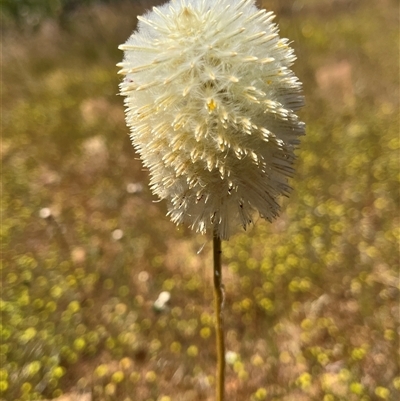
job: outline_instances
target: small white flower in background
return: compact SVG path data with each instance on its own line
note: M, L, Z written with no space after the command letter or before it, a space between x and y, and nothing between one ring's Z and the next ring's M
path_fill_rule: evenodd
M39 210L39 215L42 219L46 219L49 218L52 214L51 210L48 208L43 208Z
M253 220L254 212L258 211L261 216L270 221L277 216L280 208L276 198L291 192L286 179L293 174L294 151L305 128L295 113L303 104L301 84L290 69L295 57L288 40L279 37L278 28L273 22L273 13L258 9L252 0L174 0L139 18L138 28L120 49L125 52L120 73L126 76L120 86L121 94L125 96L126 120L131 132L132 142L150 172L152 192L169 202L169 215L176 224L186 223L201 233L214 226L222 239L227 239L232 231L232 224L240 223L245 229Z
M139 183L129 183L126 188L127 192L131 194L137 194L141 192L142 192L143 188L141 184Z
M115 229L112 233L112 238L116 241L121 240L123 238L124 234L123 230L119 229Z
M171 294L167 291L164 291L160 293L156 301L154 302L153 307L156 311L160 312L165 310L166 308L167 303L169 302L171 298Z
M225 359L227 364L229 365L233 365L236 361L240 360L239 355L235 352L231 351L227 351L225 354Z

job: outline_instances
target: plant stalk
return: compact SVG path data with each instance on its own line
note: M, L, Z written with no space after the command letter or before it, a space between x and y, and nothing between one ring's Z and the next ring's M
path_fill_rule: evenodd
M216 320L215 324L216 330L217 361L216 388L216 401L224 401L225 385L225 347L222 310L223 307L224 297L222 281L221 258L221 240L216 231L214 231L213 240L213 253L214 267L213 271L214 291L215 310Z

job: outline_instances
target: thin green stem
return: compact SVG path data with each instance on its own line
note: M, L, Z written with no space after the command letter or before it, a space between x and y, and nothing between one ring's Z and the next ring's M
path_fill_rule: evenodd
M224 401L225 379L225 347L222 310L224 298L222 282L221 257L221 240L217 233L214 231L213 240L213 250L214 268L213 272L214 286L214 296L216 320L216 334L217 356L216 399L216 401Z

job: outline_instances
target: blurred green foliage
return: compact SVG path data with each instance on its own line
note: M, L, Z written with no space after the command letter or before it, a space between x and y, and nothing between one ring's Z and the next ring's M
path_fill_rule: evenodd
M89 6L93 4L105 3L109 3L111 0L1 0L2 12L2 16L8 19L15 21L21 27L38 27L45 19L52 18L63 19L70 13L79 9L84 6Z
M1 240L3 260L1 278L0 399L17 401L53 398L72 391L92 393L93 400L133 401L212 400L215 364L210 241L183 228L177 229L165 216L165 205L154 201L147 187L148 178L136 156L127 136L115 65L122 57L116 46L124 42L134 28L135 16L144 10L129 1L115 5L87 6L75 14L67 32L53 19L46 19L34 34L21 33L13 26L6 25L2 36L3 179ZM224 281L226 289L225 318L228 352L227 390L229 397L248 400L389 401L399 399L400 381L398 353L399 341L399 157L398 4L392 0L324 2L305 0L281 4L276 0L263 5L277 12L282 35L293 39L298 61L294 69L304 83L307 106L301 114L308 128L299 153L292 197L284 201L283 214L273 225L260 221L248 233L240 232L223 245ZM66 2L29 2L30 6L54 4L44 12L55 16ZM162 291L170 291L171 301L162 307L153 305ZM12 2L17 7L28 2ZM202 252L196 253L208 241Z

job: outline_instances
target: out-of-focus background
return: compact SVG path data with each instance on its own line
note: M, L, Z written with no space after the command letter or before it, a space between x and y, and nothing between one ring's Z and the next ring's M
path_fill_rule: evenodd
M137 159L124 122L123 100L118 94L117 62L123 57L117 46L124 43L136 26L136 16L160 2L143 1L6 0L2 2L2 212L1 231L3 260L1 282L0 400L11 401L50 399L108 401L178 401L213 400L216 358L213 317L211 240L182 227L178 229L165 216L165 203L156 203L148 188L148 175ZM298 60L293 69L303 82L307 105L300 115L307 124L307 133L298 152L297 173L292 181L293 195L284 202L282 216L272 224L259 220L250 232L239 232L223 246L223 267L226 298L224 313L227 349L227 394L230 401L394 401L400 399L399 344L399 9L397 0L270 0L258 4L276 13L282 36L292 38Z

